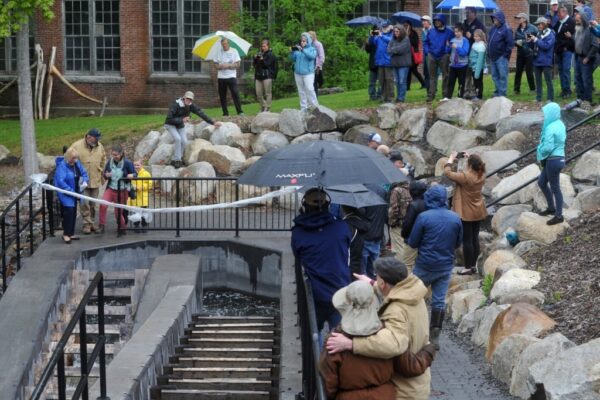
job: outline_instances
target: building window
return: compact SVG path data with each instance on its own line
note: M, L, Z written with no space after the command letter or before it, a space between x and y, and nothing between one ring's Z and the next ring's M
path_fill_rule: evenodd
M16 36L13 35L5 38L0 37L0 74L13 75L17 75L17 51ZM37 57L35 53L35 42L32 30L32 26L30 24L29 49L30 62L31 64L37 60Z
M151 0L151 13L152 31L151 35L152 49L152 72L157 73L165 73L182 75L186 73L195 73L202 72L206 63L202 63L200 59L191 53L197 39L204 35L209 33L209 0Z
M391 15L399 11L398 5L398 1L389 1L373 0L369 0L367 4L368 10L365 11L365 15L369 15L385 19L390 19Z
M120 44L119 21L119 0L64 0L64 10L66 53L66 71L75 73L98 74L114 73L120 71Z
M529 14L530 22L533 23L540 17L544 17L549 10L549 2L544 0L529 0ZM570 15L572 15L573 9L573 1L561 1L560 4L565 6L568 10Z
M431 4L432 6L432 15L440 14L444 15L446 19L446 26L451 27L456 24L464 21L464 17L461 16L460 10L450 10L446 9L442 10L436 8L443 0L433 0ZM482 18L481 21L485 23Z

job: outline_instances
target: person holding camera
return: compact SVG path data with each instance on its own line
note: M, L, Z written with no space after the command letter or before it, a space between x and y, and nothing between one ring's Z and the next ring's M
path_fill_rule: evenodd
M375 46L375 63L378 70L378 77L381 88L382 98L383 102L392 102L394 97L394 74L391 62L390 54L387 52L388 46L392 37L392 25L389 25L379 30L372 31L369 40L369 44Z
M317 107L319 105L314 88L315 70L315 62L317 55L317 51L312 45L312 38L308 32L302 32L300 39L300 43L291 47L291 53L289 57L294 64L294 72L296 87L297 85L300 101L300 107L302 111L306 111L310 107Z
M455 150L450 156L444 168L444 175L456 184L452 205L452 210L458 214L461 220L463 228L463 252L465 265L465 269L458 274L461 275L469 275L478 273L476 263L480 252L479 235L480 225L487 215L482 189L485 183L485 164L479 155L473 154L470 155L465 152L457 153ZM467 156L467 166L466 170L454 172L452 168L454 161Z
M533 44L534 62L533 60L536 88L536 101L542 102L543 88L542 75L543 73L546 84L548 101L554 101L554 91L552 79L553 61L555 38L555 34L553 30L548 27L548 21L545 17L540 17L534 22L538 29L537 35L527 34L527 42Z
M515 43L517 50L516 67L514 83L514 94L516 95L520 94L521 80L524 71L525 72L530 91L535 91L535 83L533 71L533 43L527 41L528 34L537 35L537 28L533 25L529 23L529 16L525 13L521 12L514 17L519 23L519 25L515 31L514 35Z
M256 96L261 108L261 112L270 111L272 99L272 84L274 79L276 79L278 70L277 60L271 49L269 40L264 39L261 44L261 50L255 57L253 61L253 65L255 69L255 86Z

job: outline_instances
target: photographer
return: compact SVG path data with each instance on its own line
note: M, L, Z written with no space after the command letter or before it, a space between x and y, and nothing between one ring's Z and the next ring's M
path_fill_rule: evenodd
M444 168L444 175L456 184L452 206L453 211L457 213L461 219L463 227L463 252L465 264L465 269L458 274L461 275L469 275L477 273L476 263L480 252L479 235L480 223L487 216L487 212L483 198L482 191L485 181L485 165L480 156L475 154L469 155L465 152L457 153L455 150L450 156ZM452 172L452 166L455 160L464 157L468 157L466 170L458 172Z
M319 105L314 88L315 68L315 60L317 56L317 51L312 45L312 37L306 32L302 32L300 39L300 43L291 47L290 60L294 62L294 71L295 81L297 86L300 99L300 107L302 111L306 111L309 107L317 107Z
M270 41L265 39L261 44L261 50L255 57L253 61L253 65L255 69L255 86L256 96L261 108L261 112L270 111L272 99L272 84L274 79L276 79L278 70L277 60L270 48Z
M548 21L545 17L540 17L534 22L538 29L537 37L531 34L527 34L527 43L533 43L534 62L533 60L536 89L536 101L541 102L543 93L542 74L543 73L547 89L547 97L548 101L554 101L554 91L552 79L553 61L555 38L555 34L553 30L548 27Z

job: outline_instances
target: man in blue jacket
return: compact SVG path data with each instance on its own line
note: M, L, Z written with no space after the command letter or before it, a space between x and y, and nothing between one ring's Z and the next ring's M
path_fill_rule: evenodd
M505 14L501 11L496 11L491 17L493 24L489 34L488 52L491 63L491 73L495 86L494 97L507 95L507 89L509 69L509 61L514 43L513 33L511 29L505 22Z
M413 273L423 281L426 286L431 286L432 291L430 332L430 341L439 349L439 337L442 327L445 311L445 298L454 265L455 249L462 245L462 223L459 216L448 209L447 200L447 193L445 187L439 184L431 187L425 192L424 199L427 210L418 215L408 239L408 245L418 250L416 261Z
M375 64L377 68L379 81L381 88L381 92L384 102L392 102L394 99L394 86L395 86L390 56L387 51L388 45L392 37L392 25L388 25L369 38L369 44L375 47Z
M441 14L436 14L433 19L434 27L430 29L423 44L424 52L428 56L427 63L430 77L427 100L429 102L433 101L436 95L437 87L438 68L442 70L442 93L443 97L448 97L446 92L448 76L449 60L449 47L450 41L454 36L453 30L447 27L445 16Z
M301 263L312 287L318 328L320 332L326 320L331 330L340 323L340 316L331 301L334 293L351 282L349 263L349 251L351 240L351 230L343 220L337 220L328 210L330 202L326 193L320 189L314 188L306 192L302 201L301 213L294 220L291 244L295 256Z

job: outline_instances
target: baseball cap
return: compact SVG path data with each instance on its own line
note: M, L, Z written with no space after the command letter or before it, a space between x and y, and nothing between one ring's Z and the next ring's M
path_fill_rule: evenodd
M403 161L403 159L402 155L400 151L395 150L395 151L390 152L390 154L389 158L391 162L399 161Z
M101 136L101 132L96 128L91 128L87 133L87 135L94 137L99 140Z
M186 91L184 95L184 98L191 99L189 100L194 100L194 93L190 91Z
M559 1L557 0L551 0L550 3L550 5L556 5L554 4L558 5L559 3Z
M432 23L432 18L428 15L423 15L421 18L421 20L428 21L430 23Z
M374 141L378 143L378 144L382 144L382 140L381 136L377 133L370 133L368 137L368 141Z
M520 13L518 13L514 18L518 19L519 18L523 18L527 20L529 19L528 15L526 13L522 12Z
M329 197L325 191L319 188L310 188L305 194L303 200L304 203L310 206L322 206L329 203Z
M534 25L537 25L542 23L547 25L548 24L548 20L547 19L543 17L539 17L534 23Z

